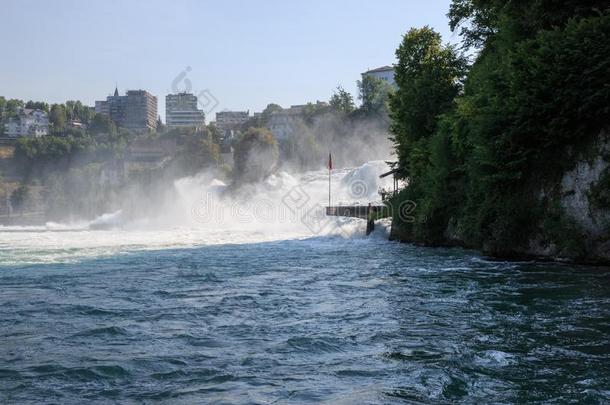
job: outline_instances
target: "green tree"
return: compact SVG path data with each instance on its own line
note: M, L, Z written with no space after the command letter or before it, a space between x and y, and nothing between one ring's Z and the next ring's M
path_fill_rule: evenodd
M551 29L563 26L571 19L593 17L608 9L608 2L604 0L552 0L518 1L507 2L506 0L453 0L448 14L451 29L462 36L464 47L480 47L484 45L492 45L490 41L495 38L497 33L501 33L501 39L504 43L503 45L514 43L535 36L538 31Z
M251 128L268 128L271 117L275 112L282 111L282 107L276 104L271 103L264 109L260 115L256 115L248 119L241 127L241 132L245 132Z
M55 133L63 131L66 127L67 122L68 118L65 106L61 104L53 104L50 109L49 120Z
M282 107L277 104L271 103L266 106L266 107L261 114L260 119L260 127L266 127L268 126L271 115L276 112L282 111Z
M157 120L156 131L158 133L160 133L165 132L166 128L166 127L163 123L161 119L161 116L159 115Z
M64 107L66 112L66 116L68 120L78 121L84 124L88 124L93 117L94 114L88 106L83 105L81 101L70 100L66 102Z
M4 119L6 104L6 100L4 97L0 96L0 136L4 136Z
M206 129L208 133L212 138L212 139L216 144L220 145L220 144L222 140L222 135L220 131L216 125L212 123L211 123L206 126Z
M8 118L13 117L17 115L20 109L24 107L24 102L21 100L15 99L11 99L6 102L4 111L5 119Z
M451 30L460 34L462 38L462 43L465 48L469 48L473 47L478 48L485 44L493 35L496 31L497 15L493 1L485 0L453 0L448 14Z
M398 158L398 168L404 177L412 175L416 165L421 170L427 159L427 140L436 130L439 115L447 112L452 108L454 99L459 93L466 66L465 59L458 54L454 47L442 44L441 35L428 27L417 29L411 29L404 37L402 42L396 52L398 62L395 68L395 79L399 89L390 98L392 124L391 129L394 136Z
M453 0L449 15L452 28L462 34L464 46L481 48L463 81L464 61L453 48L442 45L437 34L428 29L409 31L397 52L396 80L399 89L391 99L392 131L394 135L401 174L409 179L408 186L395 198L399 201L409 199L417 202L416 222L406 223L397 218L395 230L401 238L435 244L452 242L452 237L496 255L506 256L528 251L533 244L542 243L555 246L568 257L579 256L593 242L590 238L583 244L583 232L561 207L559 181L606 131L610 89L605 83L610 75L610 10L605 2L589 0L510 2L499 0ZM594 186L589 196L598 204L605 199L594 199L598 189Z
M257 182L262 180L271 174L275 167L279 156L279 150L277 142L269 130L262 128L252 128L242 134L236 143L234 153L234 159L235 163L234 172L234 179L237 184Z
M204 131L188 137L184 138L183 143L172 162L172 166L182 175L193 175L210 168L217 167L220 162L220 147L213 139L210 133Z
M383 115L386 115L388 111L388 103L389 97L392 92L392 87L387 82L369 75L365 75L362 80L357 82L359 90L359 94L358 98L362 103L358 111L365 117L371 117Z
M25 108L32 109L36 109L44 111L48 113L49 111L49 107L48 103L44 102L35 102L30 100L25 104Z
M345 90L340 86L338 86L331 97L329 103L331 107L335 110L343 113L348 114L354 111L355 107L353 97L350 93Z
M89 126L89 131L94 135L99 135L103 134L112 135L116 134L117 130L116 126L112 120L108 116L101 114L95 114Z

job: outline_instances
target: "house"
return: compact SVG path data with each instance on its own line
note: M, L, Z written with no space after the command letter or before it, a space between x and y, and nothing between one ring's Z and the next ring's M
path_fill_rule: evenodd
M396 88L396 84L394 76L395 70L394 72L394 67L390 66L384 66L375 69L369 70L361 74L363 79L366 75L367 76L376 78L386 82L392 86Z
M16 116L8 119L5 125L5 135L9 137L18 137L27 136L40 137L48 134L48 129L49 123L48 114L44 111L36 109L31 109L21 108Z

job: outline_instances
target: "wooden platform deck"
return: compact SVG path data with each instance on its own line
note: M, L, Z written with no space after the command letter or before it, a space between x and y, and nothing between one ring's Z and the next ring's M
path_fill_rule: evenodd
M369 235L374 229L374 220L391 216L389 210L384 205L369 205L365 206L332 206L326 207L326 216L334 216L358 218L363 219L367 221L367 227L366 234Z
M375 214L383 211L384 206L378 205L370 205L368 206L334 206L326 207L326 215L329 216L353 217L355 218L368 219L371 213Z

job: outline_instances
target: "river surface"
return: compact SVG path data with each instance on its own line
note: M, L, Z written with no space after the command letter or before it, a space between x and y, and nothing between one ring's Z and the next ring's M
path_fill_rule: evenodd
M421 248L387 241L384 226L364 238L364 224L355 221L349 233L285 232L285 227L270 233L247 230L243 232L198 231L179 228L163 231L118 229L97 231L81 230L0 229L0 404L55 403L213 403L240 404L329 403L333 404L586 402L607 404L610 400L610 269L549 264L493 262L465 250Z

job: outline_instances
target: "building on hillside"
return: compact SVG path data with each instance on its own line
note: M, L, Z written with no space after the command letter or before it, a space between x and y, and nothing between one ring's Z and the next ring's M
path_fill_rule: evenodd
M205 126L205 115L203 111L197 108L198 106L198 100L195 95L188 93L181 93L177 94L170 94L166 96L166 124L169 128L182 127L192 127L199 128Z
M394 76L394 67L390 66L385 66L375 69L369 70L361 74L363 79L366 76L373 77L384 81L391 85L391 86L396 87L396 84Z
M106 101L96 101L96 112L102 114L107 114L117 126L137 132L145 132L151 130L155 130L157 125L157 98L148 92L143 90L130 90L123 96L119 95L118 88L115 88L114 94L107 97Z
M304 105L294 105L289 108L278 111L274 111L269 117L267 126L277 140L280 141L290 138L295 135L296 131L298 125L303 123L303 119Z
M20 137L25 136L40 137L48 134L49 121L47 113L41 110L21 108L16 117L12 117L7 120L5 124L5 135L9 137Z
M236 131L240 129L243 124L247 122L250 118L249 111L224 111L216 113L216 121L215 125L219 130L223 139L231 139Z
M329 107L327 102L318 101L314 104L293 105L289 108L278 111L274 111L270 116L267 126L277 140L281 141L290 138L299 132L299 127L303 125L304 123L303 119L308 107L317 108Z
M109 116L109 112L108 101L106 100L96 100L95 103L94 112L97 114L101 114L107 116Z
M142 90L129 90L127 93L126 109L122 124L118 125L137 132L147 131L156 129L158 116L157 111L157 98L146 91Z
M123 126L122 124L124 123L126 112L127 96L120 96L117 88L116 87L113 96L108 96L106 100L107 105L108 115L114 123L118 126Z

